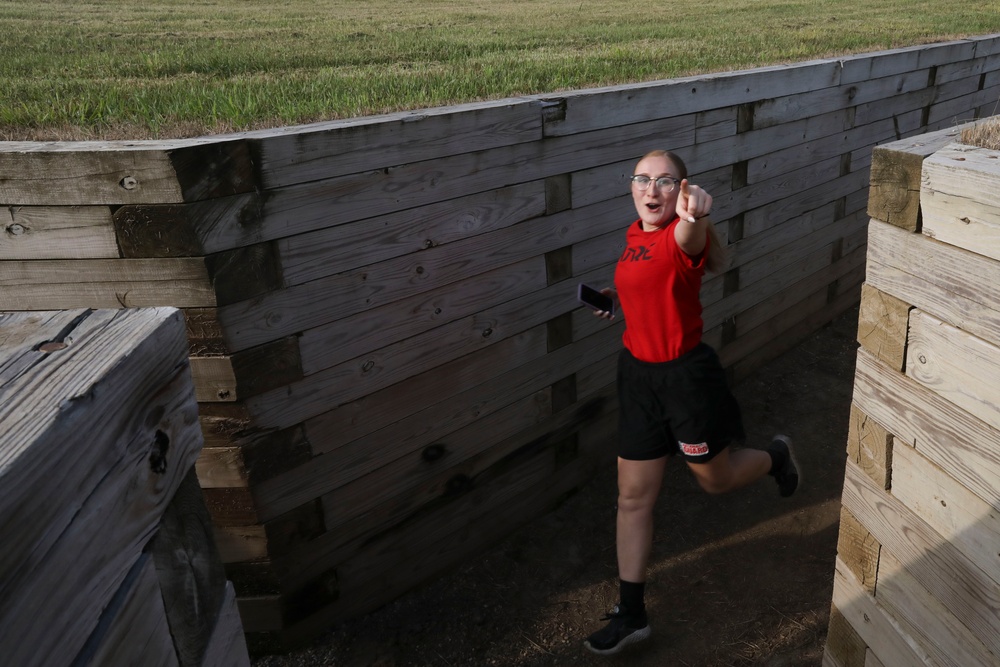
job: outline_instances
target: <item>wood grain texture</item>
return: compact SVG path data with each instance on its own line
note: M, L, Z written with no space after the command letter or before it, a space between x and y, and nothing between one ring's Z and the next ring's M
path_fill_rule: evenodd
M978 497L914 449L901 446L895 460L893 495L956 547L995 581L1000 582L1000 509Z
M1000 454L991 446L1000 436L1000 431L971 416L915 381L886 367L861 349L858 355L853 399L858 407L893 433L896 444L901 447L900 442L916 447L918 451L987 502L993 502L1000 479Z
M522 98L515 100L502 100L320 123L297 127L260 131L247 134L253 145L264 187L268 188L323 179L332 176L378 170L389 164L403 164L513 144L540 140L542 124L542 104L536 100Z
M935 664L956 667L986 667L997 664L997 657L988 650L980 639L958 620L932 596L922 584L906 571L906 567L887 549L882 554L880 561L880 576L876 600L890 612L897 623L903 626L908 634L920 643L921 647Z
M119 256L110 208L97 206L13 206L0 209L0 260L75 259L115 258Z
M247 667L251 664L238 607L234 588L232 582L226 582L225 593L219 615L212 629L210 638L205 651L202 663L205 667Z
M875 486L871 480L848 461L843 502L880 543L894 553L915 577L927 587L929 592L986 643L987 647L995 653L1000 647L1000 586L977 567L953 545L898 500Z
M12 664L40 665L66 662L77 653L94 628L99 615L158 526L159 518L202 446L179 312L171 308L130 311L76 311L52 314L7 314L0 317L4 360L0 367L3 431L0 435L0 467L5 491L0 506L9 546L0 557L0 591L5 602L0 623L0 647ZM90 425L87 448L78 447L79 434ZM59 600L39 608L38 600ZM87 535L86 548L81 548L80 535ZM44 640L57 632L60 642Z
M135 147L127 148L125 144L76 143L46 144L4 142L0 149L0 203L13 206L92 205L116 205L134 203L162 203L183 201L182 189L166 152Z
M830 618L825 647L823 665L842 667L865 667L865 657L867 646L862 638L836 606L832 603L831 607Z
M147 665L151 667L179 667L180 663L170 633L153 562L149 554L141 554L126 576L122 586L102 613L99 625L72 664L96 667L116 667L120 665Z
M84 307L109 308L166 306L181 307L211 307L217 301L202 259L192 258L157 260L118 259L11 261L0 262L0 310L37 310L68 309Z
M866 415L862 410L852 403L849 423L847 452L850 459L884 489L889 490L892 484L893 440L891 434L875 420Z
M211 520L193 467L188 471L162 515L158 529L149 551L152 555L159 584L158 599L162 600L176 654L182 667L199 667L203 664L212 629L221 612L226 592L226 578L215 542Z
M1000 179L1000 152L953 143L941 148L923 162L920 199L923 218L922 233L938 240L1000 261L1000 193L996 186Z
M952 141L960 134L960 128L949 128L933 133L926 133L912 139L905 139L884 144L875 148L872 153L871 178L871 188L868 211L871 217L910 231L920 231L920 196L921 170L924 159Z
M906 356L907 342L907 329L910 307L907 302L880 291L866 283L862 286L858 328L858 342L868 351L895 370L903 371Z
M1000 284L1000 263L968 251L915 234L911 234L875 220L869 226L866 283L959 328L988 341L1000 341L1000 295L994 290L978 288L984 284Z
M962 410L996 428L1000 428L1000 396L996 395L997 379L1000 375L1000 347L968 333L919 310L911 312L908 337L910 353L905 370L907 376L913 378Z
M850 571L838 557L836 564L833 597L833 602L860 636L867 646L866 661L868 652L877 656L879 660L890 665L909 665L916 666L933 664L918 642L906 632L883 606L859 585Z
M881 545L847 507L842 507L837 549L838 557L843 564L853 575L859 586L873 596L877 583Z

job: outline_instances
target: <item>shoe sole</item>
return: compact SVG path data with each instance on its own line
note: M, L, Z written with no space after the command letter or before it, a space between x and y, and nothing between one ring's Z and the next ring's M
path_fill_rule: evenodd
M797 476L797 481L796 488L790 493L786 495L782 494L782 497L789 497L795 494L801 486L803 480L802 469L795 454L795 452L792 439L788 436L783 434L778 434L773 437L771 441L778 440L784 443L788 450L789 457L796 470Z
M617 654L629 646L645 640L649 638L651 634L651 629L647 624L647 627L637 630L627 636L620 641L614 647L607 649L598 649L591 645L588 639L584 641L584 646L589 650L597 655L608 656Z

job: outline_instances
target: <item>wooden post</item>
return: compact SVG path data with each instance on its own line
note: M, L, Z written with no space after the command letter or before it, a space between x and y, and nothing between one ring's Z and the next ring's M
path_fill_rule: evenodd
M217 632L233 636L233 615L224 613L225 578L211 539L211 528L193 469L202 441L181 313L172 307L140 310L89 310L0 314L0 489L0 539L5 545L0 557L0 651L6 664L23 666L132 664L201 667L220 614L231 627ZM246 650L230 640L225 661L212 664L247 665Z

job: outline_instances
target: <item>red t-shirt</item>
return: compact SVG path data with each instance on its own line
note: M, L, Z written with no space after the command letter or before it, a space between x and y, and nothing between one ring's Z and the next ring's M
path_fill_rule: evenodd
M657 363L675 359L696 346L701 340L703 322L701 316L702 309L699 296L707 249L697 256L689 256L676 244L674 227L680 220L675 217L673 221L659 230L647 232L642 229L641 221L637 221L628 229L625 249L618 262L615 274L615 284L626 322L623 343L633 356L641 361Z

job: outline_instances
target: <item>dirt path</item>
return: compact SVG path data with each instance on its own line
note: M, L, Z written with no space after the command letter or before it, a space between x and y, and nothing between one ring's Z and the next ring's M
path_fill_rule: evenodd
M363 618L341 626L307 650L255 659L254 667L322 666L363 667L490 665L504 666L595 665L728 667L748 665L775 667L820 666L828 623L855 356L857 312L855 308L736 387L752 444L763 444L777 431L793 436L805 477L803 488L791 499L781 499L769 478L746 490L710 498L697 487L684 465L671 463L657 512L657 532L647 596L653 639L612 659L591 655L581 646L582 638L601 625L599 617L618 600L614 547L615 484L612 461L591 483L557 510L523 528L477 560Z

